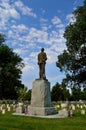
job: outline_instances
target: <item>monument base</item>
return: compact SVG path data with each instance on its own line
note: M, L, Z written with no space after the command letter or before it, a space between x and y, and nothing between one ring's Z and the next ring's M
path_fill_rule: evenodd
M49 84L48 80L40 79L33 81L32 91L31 100L31 105L28 111L29 111L29 115L38 115L42 116L51 115L55 113L56 113L55 110L55 108L51 106L51 101L50 86L50 82Z
M49 115L56 114L55 108L53 107L30 107L29 110L30 111L29 115L32 115L37 116L35 115L40 116L45 116Z

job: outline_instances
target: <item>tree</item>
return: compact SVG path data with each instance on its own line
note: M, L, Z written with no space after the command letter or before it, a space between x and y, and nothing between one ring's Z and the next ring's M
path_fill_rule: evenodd
M70 100L75 101L80 101L78 100L82 99L82 92L80 88L78 86L77 88L73 87L72 90L72 92Z
M24 86L24 88L20 88L18 91L18 100L24 101L25 100L26 100L27 91L27 87Z
M31 101L31 96L32 90L30 88L27 93L26 98L28 101Z
M56 66L60 68L60 71L65 71L66 75L67 83L68 81L70 85L71 84L72 87L78 85L80 87L86 87L86 0L84 0L84 5L77 8L73 13L75 21L75 22L69 24L66 28L64 34L64 38L66 38L66 42L67 50L64 50L63 54L59 55L58 57L58 61L56 62Z
M24 87L24 86L21 82L21 78L20 80L22 72L21 70L24 65L22 62L22 60L17 54L13 52L14 51L7 46L7 45L1 43L5 41L4 35L0 35L3 37L0 37L0 44L1 42L0 47L0 98L3 99L3 98L6 99L16 99L17 97L17 89L22 88L20 87Z
M24 86L24 88L21 88L17 91L18 95L18 100L23 101L27 100L30 101L31 101L31 89L28 90L27 87Z
M51 92L51 100L54 101L60 101L60 100L64 101L68 100L69 96L70 96L69 92L66 88L65 84L63 82L62 84L56 83L55 87L54 85Z
M86 88L83 89L82 100L85 100L86 102Z
M4 41L5 43L6 37L4 34L0 33L0 47Z

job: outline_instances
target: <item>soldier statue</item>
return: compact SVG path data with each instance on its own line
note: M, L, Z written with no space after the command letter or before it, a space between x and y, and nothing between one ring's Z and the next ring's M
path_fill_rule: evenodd
M39 78L42 79L46 79L45 72L45 66L47 58L47 56L45 52L44 53L44 48L41 48L41 52L38 54L38 58L39 72Z

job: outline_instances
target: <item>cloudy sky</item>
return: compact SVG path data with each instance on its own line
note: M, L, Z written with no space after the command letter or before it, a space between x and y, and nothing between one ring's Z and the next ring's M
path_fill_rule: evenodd
M56 82L60 83L65 76L65 74L61 73L57 67L56 66L56 61L58 60L57 56L62 53L65 48L66 50L65 41L66 41L63 37L63 35L65 28L69 23L73 21L72 16L73 18L72 12L79 6L83 4L83 0L0 0L0 32L5 34L7 38L6 44L23 59L25 66L22 70L23 74L22 75L22 83L24 83L30 90L32 87L32 81L39 77L39 69L37 63L37 56L40 51L41 48L44 47L48 58L46 66L46 76L49 81L50 81L52 87Z

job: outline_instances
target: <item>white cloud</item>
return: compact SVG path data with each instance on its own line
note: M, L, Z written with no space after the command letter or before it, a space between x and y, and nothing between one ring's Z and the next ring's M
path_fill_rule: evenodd
M7 9L10 8L9 0L1 0L0 5L2 7Z
M76 6L79 0L75 0L73 4L75 6Z
M66 47L64 43L64 41L63 43L61 39L60 43L58 40L58 42L53 44L47 49L46 48L47 52L46 50L48 58L48 62L49 64L54 63L57 61L57 56L62 53L65 48L66 50Z
M1 0L0 3L0 30L2 27L4 31L5 30L8 29L10 25L9 24L9 20L11 25L11 21L12 23L14 19L15 21L13 22L15 22L17 18L19 21L21 17L21 13L23 15L30 16L35 17L33 18L37 17L35 13L34 13L32 9L27 6L23 4L23 2L19 0L15 2L13 2L9 0Z
M46 42L48 41L48 33L46 31L37 29L33 27L31 28L30 28L27 34L27 35L22 36L22 39L25 39L23 40L30 43L34 43L34 44L38 43L42 43L47 44Z
M27 64L24 63L25 65L23 69L22 70L24 74L25 72L34 70L34 67L30 64L29 63Z
M6 21L8 21L4 19L0 21L0 29L1 31L3 27L3 30L7 30Z
M24 5L22 1L19 0L14 3L17 8L17 9L21 11L23 15L26 15L34 17L34 18L38 16L33 12L33 10L25 5Z
M71 23L72 24L76 22L76 19L73 14L68 14L66 17L67 21L68 19L68 24Z
M0 9L1 14L0 12L0 18L5 19L9 19L10 17L16 19L20 18L20 14L18 12L13 6L14 5L10 5L9 0L3 0L5 1L1 1L0 6L1 6Z
M52 84L51 85L52 88L56 83L56 81L60 81L58 82L61 83L62 79L66 77L64 76L66 75L60 74L57 75L52 77L48 77Z
M52 23L55 25L62 23L61 22L61 20L56 16L52 19Z
M59 31L52 31L48 32L48 28L49 29L53 27L47 22L50 22L46 19L42 18L40 20L42 29L38 29L33 27L28 27L22 23L22 24L17 25L16 26L15 21L10 26L8 32L8 38L11 40L12 39L11 45L15 46L16 44L17 46L17 50L15 47L15 52L19 53L17 54L27 53L27 49L30 48L35 48L36 46L37 44L37 48L42 45L41 44L41 43L46 45L47 47L47 45L52 46L53 50L56 50L57 47L55 47L62 42L64 42L64 40L62 36L64 29L63 31L62 26L63 28L61 20L57 17L56 16L51 20L53 24L53 26L54 24L56 28L58 26L62 28L57 30ZM9 4L9 0L5 0L6 3L5 4L2 0L2 4L5 8L9 9L7 10L4 10L7 11L7 14L8 15L3 16L5 13L2 15L5 19L5 20L2 20L4 21L3 24L4 27L8 27L4 25L6 24L6 21L5 21L7 19L4 17L8 16L7 17L8 20L11 17L18 18L17 11L19 15L20 15L18 11L16 9L20 8L21 9L23 8L27 10L28 7L23 4L20 0L16 1L14 5L13 3L12 6ZM59 46L60 50L58 51L62 50L62 46L61 48L60 45ZM10 11L9 12L12 12L10 13L8 13L8 11L8 10ZM39 43L38 46L37 43L38 43ZM22 13L24 13L23 11ZM25 50L26 48L26 52Z
M47 19L41 18L37 19L40 21L36 24L40 27L34 27L34 25L30 25L25 21L23 21L21 16L23 15L23 18L27 18L28 20L29 16L35 17L33 18L37 17L33 10L25 5L24 5L23 1L17 0L19 1L12 1L14 2L10 4L10 0L2 0L0 4L1 5L0 10L0 21L1 19L0 26L1 26L0 30L4 29L8 29L6 30L7 38L7 42L12 48L13 46L14 52L15 52L20 55L23 59L25 64L25 66L22 71L23 71L23 75L25 75L25 77L28 77L28 81L27 79L23 79L28 83L31 82L32 78L37 76L36 75L38 70L37 69L38 65L37 64L37 56L41 47L44 47L47 54L48 59L47 62L48 65L55 63L57 60L57 56L64 50L65 46L65 39L63 38L64 28L62 21L56 16L52 19L50 21ZM39 26L38 24L39 22L40 24ZM51 23L52 21L52 25Z
M37 52L34 52L35 47L36 48L40 48L41 44L41 43L46 45L45 46L49 45L49 47L47 51L48 55L48 63L52 63L55 62L58 55L59 54L64 50L65 46L65 39L63 37L64 30L62 29L61 29L57 31L51 31L49 34L47 31L36 29L38 28L28 28L24 25L22 24L18 25L15 25L11 26L11 30L8 31L8 33L9 37L13 37L14 41L12 41L12 43L14 46L17 45L17 47L14 51L20 55L26 54L25 55L29 54L30 59L34 59L29 61L35 63L37 59L34 57L37 57ZM33 48L32 52L30 53L28 53L29 49L30 49ZM22 31L24 34L23 33L22 38L21 35ZM25 33L23 32L27 32ZM37 44L38 43L40 44Z
M22 33L23 31L23 33L28 31L28 29L24 24L21 24L17 25L12 25L11 28L14 32L15 29L15 32Z
M63 28L64 26L61 21L56 15L51 21L53 25L54 25L58 28Z
M50 63L56 62L57 58L57 53L53 50L49 48L50 49L47 49L46 53L47 51L47 58L48 56L47 63L52 64Z
M25 53L25 50L22 48L17 48L19 49L14 49L14 52L20 55L21 54Z
M20 14L13 8L10 8L8 11L8 12L10 16L8 17L11 17L15 19L19 19L20 18Z
M13 31L12 30L8 30L8 34L9 38L12 38L13 36Z
M42 30L45 31L46 31L52 27L53 26L49 25L48 20L43 18L40 18L40 22Z
M26 65L25 63L25 67L22 69L23 73L24 73L28 72L32 69L34 68L30 65L28 64Z
M0 29L3 28L3 30L7 30L9 25L9 20L11 19L15 19L15 20L20 18L20 14L19 13L11 4L10 6L9 0L3 0L5 1L1 0L0 7Z
M21 54L22 52L22 50L20 49L14 49L14 52L18 54Z

